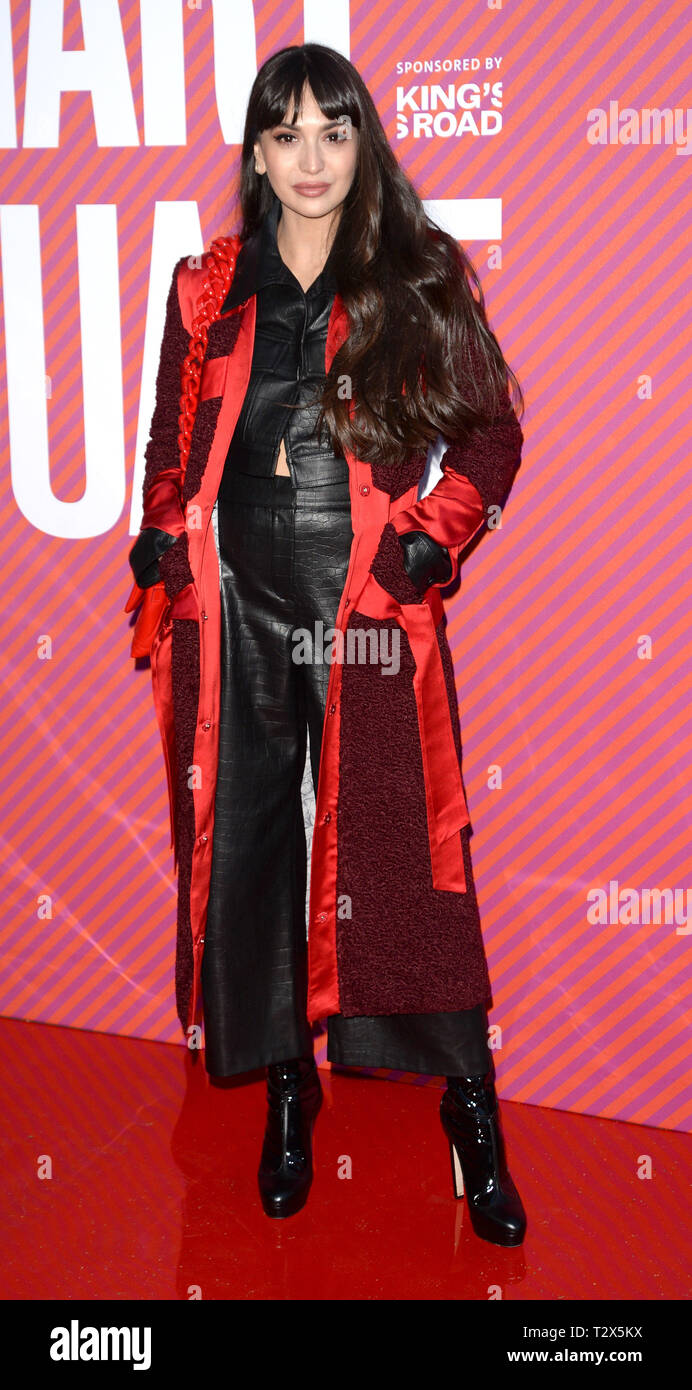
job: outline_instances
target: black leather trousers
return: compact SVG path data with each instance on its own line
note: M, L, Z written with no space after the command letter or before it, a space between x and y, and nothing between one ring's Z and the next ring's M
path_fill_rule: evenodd
M213 1075L231 1075L312 1052L312 1029L306 1018L307 980L306 898L307 854L301 790L308 731L313 784L316 789L330 664L295 660L294 632L324 623L324 633L333 626L348 567L352 537L349 492L344 460L320 463L320 485L295 487L291 476L226 476L217 511L222 617L220 741L211 878L202 972L206 1069ZM488 1070L487 1019L483 1006L457 1013L328 1019L328 1059L345 1065L383 1067L444 1075L474 1075Z

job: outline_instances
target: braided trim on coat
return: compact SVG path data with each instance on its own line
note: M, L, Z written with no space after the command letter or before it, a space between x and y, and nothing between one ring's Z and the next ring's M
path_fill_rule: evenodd
M181 387L178 440L181 466L181 492L190 451L193 428L199 400L201 373L207 349L209 327L218 318L232 280L241 241L239 236L215 238L203 259L208 272L197 300L188 351L181 368Z

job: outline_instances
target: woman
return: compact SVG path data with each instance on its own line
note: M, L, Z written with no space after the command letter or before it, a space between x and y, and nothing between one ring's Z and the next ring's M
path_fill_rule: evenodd
M177 1001L182 1027L192 1029L199 992L204 1006L206 1072L220 1076L267 1066L268 1114L258 1180L266 1214L284 1218L305 1204L312 1177L311 1135L321 1095L310 1025L327 1017L329 1061L356 1066L383 1066L447 1076L440 1114L450 1145L457 1197L465 1187L476 1233L500 1245L522 1242L526 1216L507 1167L486 1031L490 989L472 873L455 686L440 590L458 574L460 552L509 494L524 439L507 390L511 373L488 326L480 284L464 252L429 220L387 142L373 102L355 68L334 50L308 43L273 54L258 73L249 101L242 155L240 236L215 240L201 270L182 257L171 282L145 476L143 528L129 555L136 581L127 610L143 600L132 655L150 653L156 705L166 758L178 884ZM307 739L316 801L306 941L306 843L301 794ZM429 450L440 437L445 447L440 481L419 498Z

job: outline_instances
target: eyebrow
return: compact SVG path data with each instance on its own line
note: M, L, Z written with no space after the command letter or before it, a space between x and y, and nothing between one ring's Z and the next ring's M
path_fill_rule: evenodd
M341 120L334 120L322 123L319 128L325 131L334 128L342 126L344 123L343 119ZM281 122L272 128L276 129L280 129L284 128L290 130L295 130L298 123L294 124L285 122Z

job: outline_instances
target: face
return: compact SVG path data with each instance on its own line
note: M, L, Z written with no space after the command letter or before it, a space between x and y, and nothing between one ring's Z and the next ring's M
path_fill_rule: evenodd
M254 147L256 167L259 174L266 174L273 190L284 206L307 218L319 218L334 211L342 204L352 183L357 165L359 132L347 118L341 122L327 118L319 108L310 89L306 85L300 117L295 125L283 124L263 132Z

